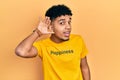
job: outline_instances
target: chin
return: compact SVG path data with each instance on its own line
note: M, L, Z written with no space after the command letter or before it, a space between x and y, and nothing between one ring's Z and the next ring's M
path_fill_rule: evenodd
M66 39L63 41L68 41L70 39Z
M64 41L68 41L69 39L69 37L65 38L67 37L63 38Z

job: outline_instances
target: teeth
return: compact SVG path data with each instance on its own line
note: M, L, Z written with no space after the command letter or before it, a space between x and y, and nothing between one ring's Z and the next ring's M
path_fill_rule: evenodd
M68 34L71 32L64 32Z

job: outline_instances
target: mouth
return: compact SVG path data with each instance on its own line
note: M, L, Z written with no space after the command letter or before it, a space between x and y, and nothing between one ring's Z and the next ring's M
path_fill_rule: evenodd
M64 31L64 36L67 37L71 36L70 35L70 32L72 31L66 31L65 33Z

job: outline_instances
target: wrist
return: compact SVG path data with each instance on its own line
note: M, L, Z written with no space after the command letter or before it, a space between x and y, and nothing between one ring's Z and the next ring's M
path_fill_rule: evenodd
M38 33L36 34L40 37L42 34L37 27L36 29L32 31L35 33Z

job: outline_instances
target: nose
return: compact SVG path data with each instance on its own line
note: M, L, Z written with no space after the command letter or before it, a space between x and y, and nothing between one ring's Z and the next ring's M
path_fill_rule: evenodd
M66 25L66 29L71 29L71 26L68 22Z

